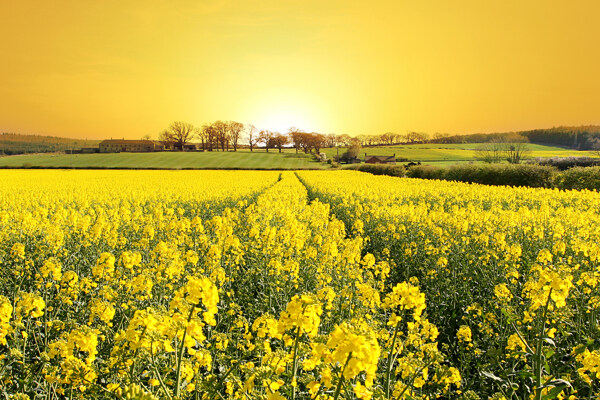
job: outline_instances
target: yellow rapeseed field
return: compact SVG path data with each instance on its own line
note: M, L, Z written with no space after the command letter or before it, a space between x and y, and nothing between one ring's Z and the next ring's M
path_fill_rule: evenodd
M598 193L495 187L374 176L354 171L324 172L192 171L25 171L0 171L0 398L17 399L339 399L591 399L600 397L600 292L600 222Z

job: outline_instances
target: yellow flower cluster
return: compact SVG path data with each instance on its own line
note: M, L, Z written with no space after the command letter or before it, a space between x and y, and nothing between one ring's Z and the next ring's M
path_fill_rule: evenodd
M567 192L495 187L375 176L353 171L260 172L256 171L25 171L0 171L0 386L3 395L79 399L90 398L253 399L368 399L499 398L527 398L552 393L590 398L598 397L598 324L600 268L600 217L597 212L600 195L593 192Z
M472 342L472 333L471 329L467 326L466 325L462 325L457 332L457 338L460 342L464 342L467 343Z
M11 328L10 321L12 317L13 308L11 304L8 299L4 296L0 295L0 345L6 345L7 343L5 338L10 332Z
M577 361L582 365L577 371L581 376L588 384L592 384L593 379L600 381L600 351L596 350L591 352L586 348L582 353L577 356Z
M298 330L298 335L305 334L311 337L315 336L318 332L322 310L321 304L315 297L307 294L295 295L287 305L286 310L282 311L278 323L278 330L279 334L283 334L286 330Z
M566 270L555 271L548 267L543 267L539 265L534 265L531 272L530 279L526 282L523 290L525 294L531 301L530 311L534 311L543 306L551 299L555 307L560 308L566 306L566 300L570 291L573 286L573 276Z
M597 211L600 195L596 192L497 187L450 182L375 176L352 171L302 172L298 174L313 196L330 204L335 215L344 221L354 234L367 238L367 250L378 259L389 263L392 282L409 282L410 277L418 277L421 290L427 297L427 316L440 330L439 340L463 368L463 375L478 374L477 367L500 366L494 373L499 380L484 379L468 387L482 397L494 397L500 390L493 385L520 386L509 396L526 397L549 391L544 385L544 376L554 376L569 382L573 389L565 389L561 396L575 394L594 397L599 389L590 387L576 377L573 358L566 370L564 365L572 347L586 342L590 352L595 350L600 302L596 289L600 278L600 215ZM505 373L509 370L518 370L521 377L535 371L536 382L532 390L524 380L517 383ZM400 383L398 394L416 396L414 388ZM395 312L387 322L391 325L399 324L404 316ZM498 343L509 350L508 354L497 351ZM457 315L466 323L462 328ZM468 344L459 347L456 342Z
M385 298L382 303L382 307L400 311L409 310L413 311L413 317L415 320L419 320L423 311L425 308L425 295L420 291L418 287L407 282L401 282L392 288L392 290ZM402 318L394 313L390 319L389 325L395 325Z

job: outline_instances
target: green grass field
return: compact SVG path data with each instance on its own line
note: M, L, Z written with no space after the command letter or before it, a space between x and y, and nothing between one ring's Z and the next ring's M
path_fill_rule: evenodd
M296 154L294 149L286 149L281 153L272 149L268 154L263 148L252 152L243 149L236 152L178 152L132 153L80 154L73 155L59 154L46 154L7 156L0 158L0 167L77 168L108 168L201 169L312 169L329 168L328 164L316 162L311 155L300 153ZM479 144L421 144L415 145L384 146L363 148L359 155L362 160L365 153L372 155L392 155L412 161L441 166L474 161L475 150ZM594 151L579 151L557 147L531 144L529 158L541 157L598 156ZM334 158L338 151L335 147L320 150L327 154L328 159ZM347 149L339 148L339 155Z
M363 160L365 153L372 155L391 155L395 154L397 158L403 158L412 161L438 165L448 165L460 162L469 162L474 160L475 151L481 144L428 144L406 145L367 147L361 150L359 157ZM549 146L536 144L529 144L530 153L528 155L529 158L543 157L559 157L580 156L597 157L597 153L592 151L580 151L553 146ZM338 151L335 147L322 150L327 154L328 158L332 158ZM340 156L346 149L341 147L339 151Z
M303 154L296 154L292 151L280 153L273 151L267 153L263 150L252 152L247 151L229 152L177 152L82 154L71 155L59 154L24 155L4 157L0 158L0 167L33 167L66 168L159 168L169 169L190 168L215 169L290 169L325 168L329 165L314 161L312 156Z

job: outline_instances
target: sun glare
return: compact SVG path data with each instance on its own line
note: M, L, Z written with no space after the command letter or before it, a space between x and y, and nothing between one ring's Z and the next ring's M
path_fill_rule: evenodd
M315 130L314 121L310 120L309 113L306 108L296 103L294 104L279 102L270 102L260 106L256 111L256 115L260 117L256 121L257 128L284 133L288 132L290 127L295 127L307 131Z

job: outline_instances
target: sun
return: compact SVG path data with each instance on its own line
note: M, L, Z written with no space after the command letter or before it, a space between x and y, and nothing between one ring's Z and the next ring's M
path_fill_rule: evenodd
M257 128L263 130L268 130L276 132L285 133L292 127L307 131L311 131L315 129L314 124L307 109L296 102L273 101L266 104L261 105L256 112L257 119L255 119Z

